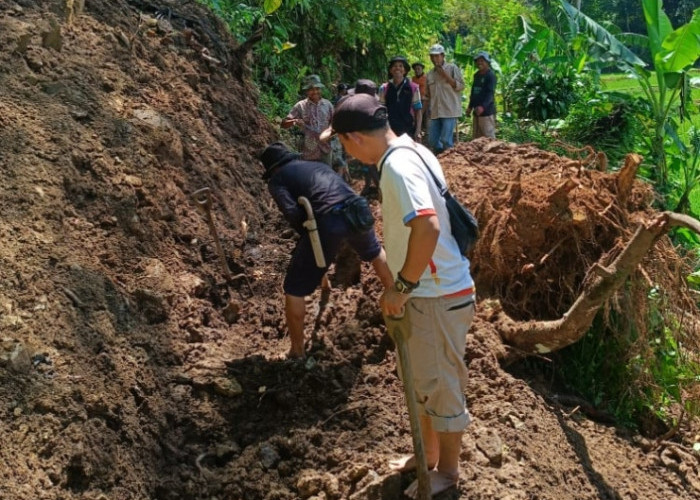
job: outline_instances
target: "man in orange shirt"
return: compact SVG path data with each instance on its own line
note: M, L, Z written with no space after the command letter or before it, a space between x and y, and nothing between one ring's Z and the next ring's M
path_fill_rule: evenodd
M427 82L426 75L424 72L424 66L422 62L415 62L412 66L414 74L412 81L418 85L421 97L423 114L421 135L423 136L429 122L429 97L427 93Z

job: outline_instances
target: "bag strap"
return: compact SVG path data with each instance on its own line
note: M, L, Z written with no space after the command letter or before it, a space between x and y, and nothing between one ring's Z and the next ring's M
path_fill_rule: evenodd
M379 166L379 176L381 180L381 175L385 161L386 161L391 153L398 149L407 149L413 151L420 158L433 180L439 191L440 195L444 198L451 196L449 192L447 187L442 185L427 163L426 161L416 148L404 145L398 145L390 148L385 156Z

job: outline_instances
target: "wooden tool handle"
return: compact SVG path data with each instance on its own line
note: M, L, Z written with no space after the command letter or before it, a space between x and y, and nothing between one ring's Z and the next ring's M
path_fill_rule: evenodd
M405 397L407 402L411 431L413 442L418 484L417 500L430 500L432 496L426 456L422 436L419 412L412 372L408 347L406 342L407 338L402 327L402 321L393 317L385 317L385 322L392 338L396 344L401 371Z

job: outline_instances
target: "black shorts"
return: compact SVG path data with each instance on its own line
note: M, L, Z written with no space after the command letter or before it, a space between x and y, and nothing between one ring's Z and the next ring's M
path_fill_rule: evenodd
M368 262L376 258L382 249L373 229L363 233L355 233L349 226L343 215L339 213L327 213L317 219L319 233L327 266L320 269L316 264L308 233L304 231L294 250L285 278L283 288L286 294L299 297L310 295L318 286L329 265L334 261L343 242L347 242L358 254L361 260Z

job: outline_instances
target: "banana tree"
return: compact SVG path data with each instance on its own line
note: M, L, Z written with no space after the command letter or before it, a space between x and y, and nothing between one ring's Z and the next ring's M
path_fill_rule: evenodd
M526 14L517 15L517 27L509 37L518 36L512 51L500 47L495 50L502 63L503 99L506 111L515 111L520 118L531 118L537 120L546 120L566 115L570 106L591 84L590 79L597 83L600 68L623 65L632 66L644 66L645 62L602 26L565 0L548 1L550 24L537 23L537 18ZM460 56L456 50L455 57Z
M596 68L607 66L617 66L622 65L635 67L646 65L642 60L607 29L566 1L561 0L561 10L564 14L568 26L567 37L577 55L577 70L582 71L586 65Z
M681 92L688 80L688 71L700 56L700 8L696 9L690 22L674 30L668 17L663 10L662 0L642 0L647 31L646 44L652 62L650 67L628 66L627 70L639 83L652 110L653 134L649 141L649 146L657 166L656 179L662 191L668 186L668 170L664 144L668 134L676 135L676 131L673 121L669 119L674 106L679 104Z
M689 147L680 142L675 142L678 150L677 154L672 156L671 163L672 167L674 162L679 164L677 169L682 173L681 194L674 210L675 212L686 213L691 212L690 195L693 190L700 184L700 130L692 126L689 132Z
M561 0L562 10L566 13L569 23L569 33L582 32L589 37L589 51L581 56L580 65L582 69L586 57L599 62L614 63L637 80L652 111L651 121L653 130L648 139L648 145L656 165L654 177L661 192L667 191L669 181L665 144L667 136L677 137L677 128L670 116L675 106L680 104L681 114L685 111L679 95L688 81L688 71L700 56L700 9L696 9L690 21L675 30L663 9L662 0L641 0L648 35L628 34L617 37L565 1ZM651 64L645 64L624 45L621 40L647 50Z

